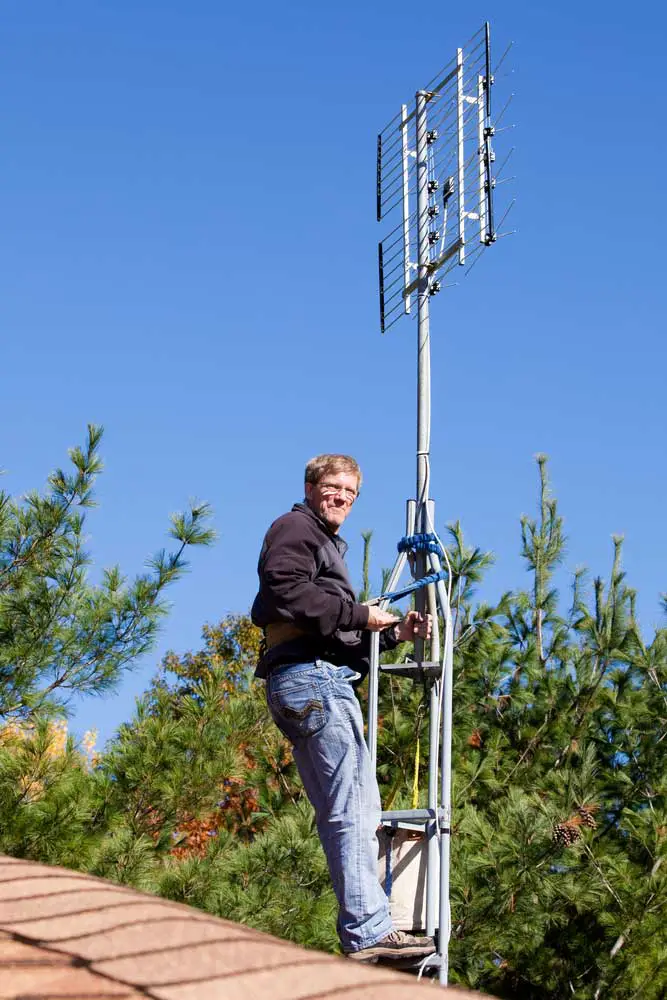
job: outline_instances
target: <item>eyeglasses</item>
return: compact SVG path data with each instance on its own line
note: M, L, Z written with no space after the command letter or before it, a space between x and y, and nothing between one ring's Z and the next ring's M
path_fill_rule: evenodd
M324 496L340 495L346 502L351 503L355 501L358 496L358 492L350 488L343 487L331 483L321 482L316 484Z

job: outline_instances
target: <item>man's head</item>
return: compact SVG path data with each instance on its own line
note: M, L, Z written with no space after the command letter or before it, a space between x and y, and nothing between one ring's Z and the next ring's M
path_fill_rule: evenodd
M305 471L305 494L308 505L328 526L335 534L338 530L351 510L352 505L358 494L361 484L361 471L356 461L348 455L334 454L324 454L315 457L307 463Z

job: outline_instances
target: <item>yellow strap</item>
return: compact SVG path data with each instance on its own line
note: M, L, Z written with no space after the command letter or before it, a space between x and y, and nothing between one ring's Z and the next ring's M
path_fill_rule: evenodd
M417 809L418 805L419 791L419 786L418 782L419 776L420 752L420 741L418 737L417 739L415 757L413 782L412 795L412 809Z

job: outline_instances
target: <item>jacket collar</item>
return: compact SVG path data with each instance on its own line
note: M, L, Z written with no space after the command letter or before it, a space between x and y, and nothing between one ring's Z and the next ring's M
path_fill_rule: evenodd
M338 534L333 532L330 528L306 502L302 501L293 505L292 511L297 511L304 514L314 520L317 524L327 535L331 539L341 555L344 556L348 548L346 541Z

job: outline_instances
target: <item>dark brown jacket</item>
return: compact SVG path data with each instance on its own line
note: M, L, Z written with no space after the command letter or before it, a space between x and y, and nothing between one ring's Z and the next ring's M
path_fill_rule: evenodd
M370 632L364 629L369 617L369 607L357 602L344 560L348 544L331 530L305 503L299 503L273 523L266 534L260 555L258 569L260 586L251 611L252 621L262 628L275 623L288 622L303 630L304 635L269 649L261 657L256 670L257 677L266 677L272 668L280 665L324 659L339 665L347 665L363 674L367 673L370 648ZM390 636L382 633L382 648L391 648L396 644Z

